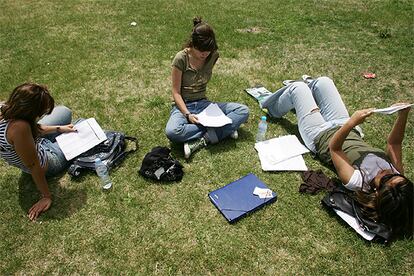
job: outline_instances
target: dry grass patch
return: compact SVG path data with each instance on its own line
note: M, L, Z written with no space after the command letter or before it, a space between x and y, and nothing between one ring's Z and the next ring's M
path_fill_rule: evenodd
M268 29L267 28L259 27L255 26L257 27L251 27L240 29L236 29L237 32L244 33L249 33L256 34L268 31Z

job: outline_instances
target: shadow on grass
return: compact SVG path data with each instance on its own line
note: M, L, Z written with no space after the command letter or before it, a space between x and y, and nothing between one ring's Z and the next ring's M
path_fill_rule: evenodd
M209 145L206 149L212 154L219 154L225 152L231 151L236 147L238 143L253 141L254 141L254 134L245 130L241 128L239 129L238 130L239 136L237 140L231 139L233 138L228 137L218 143L213 145Z
M82 207L86 202L87 197L85 189L68 189L59 185L59 181L58 181L61 176L53 177L47 179L50 191L53 196L53 203L49 210L40 215L40 220L60 220L70 216L82 208ZM25 173L22 173L19 179L19 203L22 208L27 213L31 206L39 200L39 193L30 175Z
M235 147L237 143L245 142L254 140L254 135L251 133L241 128L238 130L239 136L237 140L231 139L233 138L228 137L218 143L213 145L209 144L206 148L211 154L215 154L230 151ZM178 158L184 158L184 153L183 144L179 143L174 143L170 142L171 153L174 158L180 157ZM196 154L192 154L189 159L185 159L186 163L189 163Z
M297 124L293 124L292 122L285 118L274 118L270 117L269 120L270 123L279 125L284 128L287 132L298 137L299 140L304 144L299 132Z

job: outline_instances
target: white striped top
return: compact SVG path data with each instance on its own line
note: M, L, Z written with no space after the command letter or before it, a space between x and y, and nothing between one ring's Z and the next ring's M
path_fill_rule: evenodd
M0 157L5 160L9 164L19 168L25 172L30 174L30 170L24 165L20 158L15 151L13 146L7 141L6 133L9 122L1 118L0 123ZM46 150L42 146L40 142L42 138L38 138L35 142L37 152L41 167L45 167L47 163L47 157Z

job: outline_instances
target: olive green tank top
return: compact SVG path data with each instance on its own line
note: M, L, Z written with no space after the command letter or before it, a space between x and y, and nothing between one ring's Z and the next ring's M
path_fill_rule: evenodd
M352 165L359 166L359 164L367 154L372 153L377 156L389 161L389 159L383 150L376 148L371 146L363 140L357 131L353 129L348 135L345 140L343 144L342 149L346 155ZM316 152L319 159L323 162L327 164L332 165L332 161L329 150L329 142L334 134L340 127L336 127L325 131L320 134L315 140Z

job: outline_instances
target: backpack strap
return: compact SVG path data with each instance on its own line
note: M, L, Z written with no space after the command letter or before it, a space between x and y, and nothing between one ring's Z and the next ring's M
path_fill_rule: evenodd
M125 151L121 153L115 158L110 162L109 166L116 166L123 161L126 157L128 155L131 153L135 152L138 148L138 142L136 137L128 136L124 136L125 140L128 140L134 143L135 145L135 147L127 151Z

